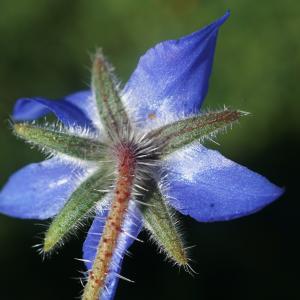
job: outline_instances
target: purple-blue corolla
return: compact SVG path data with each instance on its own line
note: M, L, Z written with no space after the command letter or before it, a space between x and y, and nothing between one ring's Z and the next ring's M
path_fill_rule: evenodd
M14 217L34 219L54 219L46 233L42 251L47 252L63 242L65 236L71 234L89 217L95 217L83 246L83 259L87 267L86 284L82 300L113 299L120 274L121 265L125 253L144 227L167 256L180 266L189 269L187 253L175 224L174 209L201 222L208 222L229 220L254 213L273 201L282 194L282 190L260 175L224 157L217 151L207 149L200 143L230 126L246 113L240 111L227 109L199 114L202 103L207 93L218 31L229 15L229 13L200 30L178 40L165 41L148 50L141 58L136 69L123 89L119 89L101 52L96 53L93 66L91 90L78 92L56 101L39 98L24 98L17 101L13 113L15 134L49 154L50 158L42 162L28 165L12 175L0 193L0 212ZM60 124L53 125L31 122L50 113L55 114Z

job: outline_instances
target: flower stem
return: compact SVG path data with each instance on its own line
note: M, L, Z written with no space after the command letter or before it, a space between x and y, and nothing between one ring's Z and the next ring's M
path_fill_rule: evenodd
M96 300L101 299L101 294L105 286L106 278L109 273L109 269L112 261L112 257L116 249L118 240L131 196L134 181L135 167L136 163L135 158L134 151L128 146L121 145L119 149L117 149L118 163L118 172L114 194L114 197L111 205L111 209L107 218L101 239L98 245L98 249L96 255L92 269L89 271L88 280L83 293L82 300Z

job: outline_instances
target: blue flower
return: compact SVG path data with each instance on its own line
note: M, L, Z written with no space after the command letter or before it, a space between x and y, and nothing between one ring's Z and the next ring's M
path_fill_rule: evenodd
M14 217L36 219L55 218L45 237L44 251L50 250L62 241L65 235L72 233L87 217L93 215L94 219L83 247L83 257L88 271L86 288L83 299L112 299L116 289L123 257L144 226L165 253L178 264L188 268L186 252L176 228L172 208L199 221L206 222L229 220L254 213L278 198L282 193L282 189L269 182L266 178L224 157L217 151L207 149L199 142L214 135L239 119L245 113L227 109L199 114L202 103L207 94L218 30L228 17L228 12L222 17L200 30L185 37L160 43L146 52L140 59L136 69L123 89L119 92L113 80L108 66L100 52L96 56L93 68L92 90L79 92L55 101L42 98L23 98L18 100L14 108L15 133L50 154L51 158L39 163L30 164L12 175L0 193L0 212ZM30 122L53 112L62 126L35 125Z

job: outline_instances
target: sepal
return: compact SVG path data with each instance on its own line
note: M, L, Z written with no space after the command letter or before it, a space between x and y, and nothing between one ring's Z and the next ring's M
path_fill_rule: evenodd
M30 124L31 123L17 123L13 125L14 133L19 137L36 146L46 153L55 154L59 153L84 160L95 161L104 160L105 145L97 140L91 138L78 136L62 128Z
M188 266L188 260L181 236L177 229L177 222L171 212L170 208L161 195L157 189L152 194L149 200L148 205L141 210L144 220L144 225L148 230L151 234L153 239L157 243L160 248L167 256L177 264L181 266Z
M94 57L92 69L92 91L94 96L96 100L97 107L103 124L106 130L110 136L120 135L120 131L122 131L129 126L129 120L126 112L122 102L119 96L116 81L112 72L112 67L110 67L108 63L104 57L101 49L98 49Z
M234 124L243 116L247 115L248 113L241 111L224 108L223 110L213 112L209 112L192 117L184 119L168 124L149 133L149 138L157 139L159 145L160 145L162 156L165 156L190 144L197 140L201 142L207 138L213 137L220 132L224 131L228 127Z
M106 190L111 183L111 179L108 175L108 171L100 170L91 176L78 187L76 191L74 191L69 200L59 213L53 220L45 235L43 249L44 252L49 252L62 241L65 236L69 234L80 225L85 218L93 213L96 205L103 201Z

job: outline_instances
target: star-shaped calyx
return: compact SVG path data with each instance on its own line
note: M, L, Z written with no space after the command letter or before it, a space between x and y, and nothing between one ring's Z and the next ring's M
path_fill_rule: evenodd
M46 233L43 248L44 252L48 252L61 243L67 235L74 231L77 226L97 208L106 207L109 201L109 212L98 248L96 257L85 288L83 299L96 299L104 286L111 262L124 221L130 205L130 201L134 201L143 217L146 228L151 232L153 237L166 253L172 259L179 265L188 267L188 259L180 235L177 230L176 222L168 206L157 185L158 174L163 172L162 161L170 154L192 143L213 136L239 120L246 113L237 110L225 109L214 112L208 112L179 120L146 132L137 130L134 120L130 120L122 102L110 67L99 49L94 58L92 73L92 89L102 127L101 135L95 133L91 130L84 130L71 126L34 124L30 123L14 123L14 131L16 135L37 146L45 152L66 159L72 160L76 163L92 165L94 170L91 175L73 193L68 202L55 218Z

